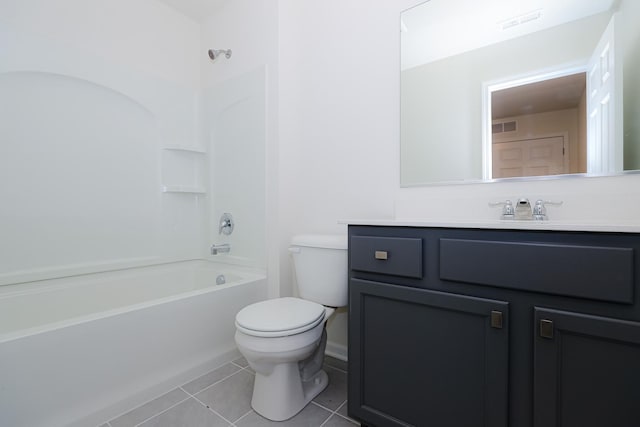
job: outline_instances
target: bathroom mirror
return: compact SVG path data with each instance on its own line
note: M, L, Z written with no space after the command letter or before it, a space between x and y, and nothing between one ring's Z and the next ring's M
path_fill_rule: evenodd
M401 13L401 185L406 187L432 184L490 182L502 179L536 179L547 177L612 175L640 169L640 25L640 2L633 0L527 0L516 2L501 0L429 0Z

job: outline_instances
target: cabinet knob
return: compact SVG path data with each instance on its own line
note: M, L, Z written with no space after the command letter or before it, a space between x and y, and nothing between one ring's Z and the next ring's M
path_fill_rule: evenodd
M388 259L388 255L387 251L375 251L374 257L378 260L386 260Z

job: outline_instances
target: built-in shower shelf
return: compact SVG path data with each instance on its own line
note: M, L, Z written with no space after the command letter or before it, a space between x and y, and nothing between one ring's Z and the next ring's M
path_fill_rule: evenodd
M202 147L173 144L163 146L162 165L161 192L166 193L206 194L206 155L206 150Z
M198 147L192 147L177 145L168 145L164 147L165 150L174 151L179 151L192 153L199 154L206 154L206 150L204 148Z
M165 185L160 189L164 193L181 193L202 194L206 194L206 188L202 187L182 186L171 186Z

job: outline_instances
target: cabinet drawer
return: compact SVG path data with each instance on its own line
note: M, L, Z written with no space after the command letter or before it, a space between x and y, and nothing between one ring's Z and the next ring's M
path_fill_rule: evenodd
M423 273L422 262L423 257L422 238L396 238L361 236L352 236L350 242L350 266L352 270L415 278L422 278Z
M440 278L444 280L456 281L514 289L586 298L598 300L633 304L634 274L634 259L633 248L588 246L542 243L530 243L452 239L440 239Z

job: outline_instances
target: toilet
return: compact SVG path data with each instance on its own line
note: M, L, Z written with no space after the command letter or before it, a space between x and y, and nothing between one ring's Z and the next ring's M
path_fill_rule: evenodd
M249 305L237 313L235 341L239 350L255 373L254 389L251 403L254 410L265 418L275 421L281 421L291 418L301 410L328 385L328 378L322 367L326 342L326 320L334 313L336 308L347 305L347 236L323 235L301 235L293 238L289 251L292 256L300 298L287 297L268 300Z

